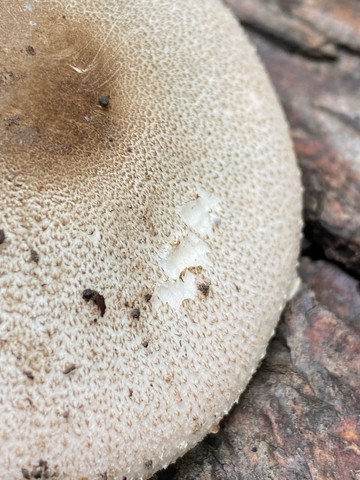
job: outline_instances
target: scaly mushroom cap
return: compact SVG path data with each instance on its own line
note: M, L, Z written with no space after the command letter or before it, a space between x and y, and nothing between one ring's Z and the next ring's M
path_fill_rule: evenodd
M0 22L0 230L0 478L58 478L62 480L144 479L188 450L212 428L237 400L261 360L294 280L300 233L301 190L299 176L283 116L261 65L236 21L218 0L28 0L3 1Z

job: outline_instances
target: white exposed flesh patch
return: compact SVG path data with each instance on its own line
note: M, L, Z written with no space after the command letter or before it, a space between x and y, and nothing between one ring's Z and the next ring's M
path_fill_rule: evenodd
M168 277L175 280L179 279L181 273L186 269L193 267L203 267L211 266L211 262L208 257L209 248L207 244L191 232L185 239L180 241L176 246L166 246L163 251L161 256L160 265Z
M184 223L193 231L174 245L168 245L164 246L160 255L160 265L165 273L170 279L157 288L156 296L161 302L169 304L174 310L179 311L183 300L196 298L197 290L194 273L187 270L198 267L205 268L211 266L211 262L208 256L210 249L207 243L199 237L206 238L212 234L215 226L220 224L219 209L219 200L214 196L209 194L202 190L199 190L195 198L187 202L176 210Z
M211 235L213 231L214 226L219 225L220 221L220 218L218 214L220 209L219 200L214 196L209 194L202 190L200 190L197 198L186 203L179 209L179 213L183 221L194 231L203 237Z
M156 292L156 296L161 302L169 304L169 306L178 312L183 301L187 299L193 299L197 297L196 277L194 273L189 271L189 269L199 267L203 269L212 265L208 256L210 249L207 243L199 237L206 238L212 234L215 226L220 224L219 209L219 200L214 196L209 194L202 190L199 190L195 198L187 202L176 210L183 222L192 230L184 239L179 240L175 245L165 245L160 254L160 265L163 270L169 279L158 287Z
M156 295L160 300L161 302L166 303L174 310L178 312L180 309L182 302L187 299L192 299L196 298L197 293L197 289L195 279L196 278L194 274L188 271L186 271L184 275L181 279L174 280L170 280L166 282L160 287L156 290Z

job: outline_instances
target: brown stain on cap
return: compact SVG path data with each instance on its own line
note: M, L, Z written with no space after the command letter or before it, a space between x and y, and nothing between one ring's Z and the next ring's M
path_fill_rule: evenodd
M43 4L41 9L34 8L31 16L26 12L15 8L0 21L0 44L7 46L0 49L0 134L2 138L2 151L7 160L23 167L22 171L39 167L51 170L75 161L79 162L87 153L110 148L114 143L121 144L123 127L121 121L126 115L126 106L122 105L121 90L118 86L123 66L119 46L114 47L111 33L106 38L88 18L81 22L71 20L61 11L56 11L54 5ZM98 104L101 96L112 97L106 110ZM36 55L28 55L29 45Z

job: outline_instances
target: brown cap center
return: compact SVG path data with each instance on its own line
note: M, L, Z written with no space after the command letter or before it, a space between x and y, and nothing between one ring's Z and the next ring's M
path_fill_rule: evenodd
M17 18L11 16L1 21L0 45L4 45L0 50L0 134L2 139L2 152L9 162L36 167L51 168L56 164L78 160L96 149L104 150L121 141L126 107L122 107L121 90L117 87L123 66L119 54L115 57L110 38L104 37L91 22L75 23L61 13L47 12L43 9L39 14L35 11L32 16L24 12Z

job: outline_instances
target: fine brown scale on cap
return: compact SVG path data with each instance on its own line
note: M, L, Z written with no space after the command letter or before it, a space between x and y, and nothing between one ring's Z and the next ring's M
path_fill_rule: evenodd
M33 24L29 26L30 16L20 10L20 4L11 11L11 15L1 15L0 41L2 46L0 53L0 109L1 115L0 134L3 139L2 154L23 172L37 170L54 170L67 174L76 166L77 173L92 166L88 164L89 152L102 151L114 147L123 148L123 133L127 121L126 100L119 84L124 68L124 61L119 53L119 46L113 46L111 31L105 42L98 30L98 26L89 20L81 22L63 14L63 9L51 7L45 2L40 10L35 12ZM101 97L109 99L106 108L102 107ZM56 168L56 164L61 164L60 168Z

